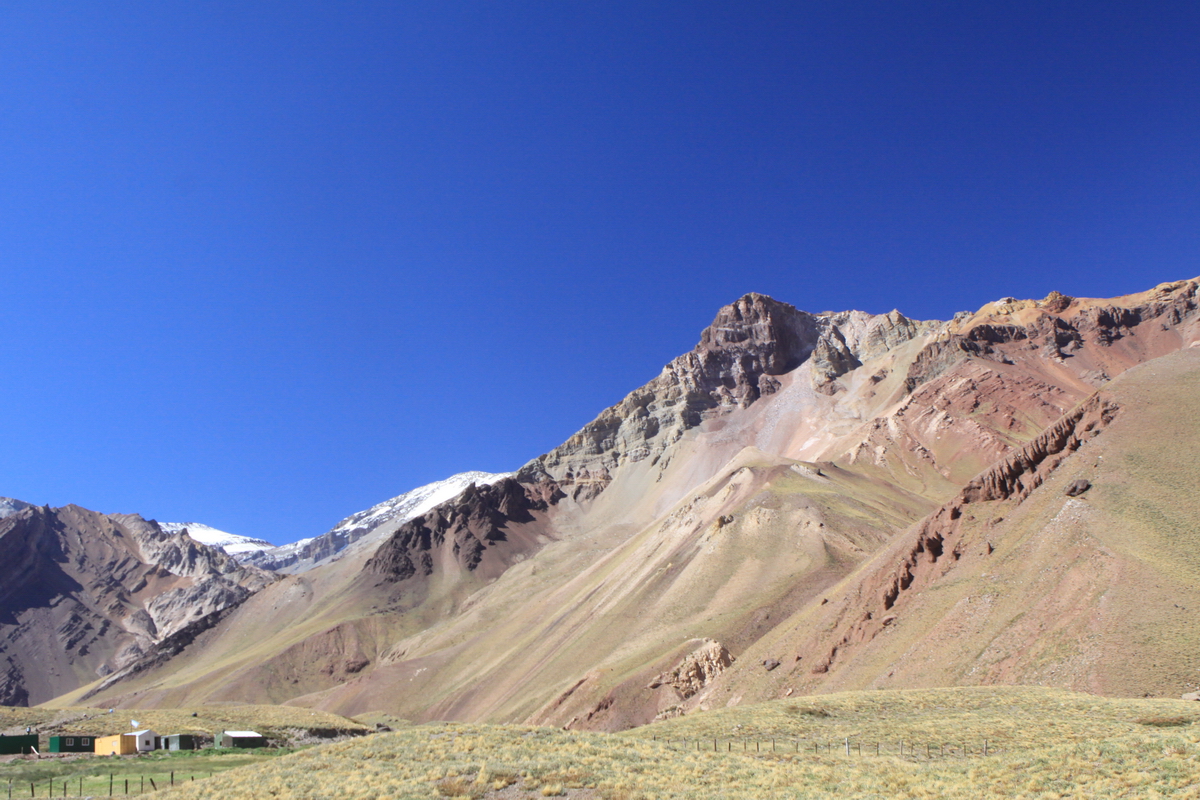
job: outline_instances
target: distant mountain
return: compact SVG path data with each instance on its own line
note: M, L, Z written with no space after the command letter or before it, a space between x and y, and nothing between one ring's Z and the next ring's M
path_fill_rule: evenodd
M25 507L0 519L0 705L35 705L129 666L150 652L171 652L278 577L243 565L226 554L183 535L163 531L157 524L134 515L106 515L73 506L54 509L21 504Z
M378 542L393 532L396 527L457 496L473 484L488 485L509 477L510 473L495 474L477 471L470 471L454 475L444 480L422 486L347 517L326 533L282 546L242 550L235 554L239 559L264 569L289 573L306 571L339 555L347 548L362 541L362 547Z
M267 541L225 532L207 525L192 522L180 523L160 522L158 526L168 533L178 533L186 531L194 540L220 549L229 555L245 560L247 555L271 549L275 546Z
M12 498L4 497L0 497L0 519L7 517L24 509L32 507L31 504Z

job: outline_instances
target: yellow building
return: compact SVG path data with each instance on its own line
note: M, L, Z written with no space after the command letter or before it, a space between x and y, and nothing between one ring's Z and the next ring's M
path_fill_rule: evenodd
M121 734L113 736L95 737L95 754L100 755L128 755L137 753L137 737L131 734Z

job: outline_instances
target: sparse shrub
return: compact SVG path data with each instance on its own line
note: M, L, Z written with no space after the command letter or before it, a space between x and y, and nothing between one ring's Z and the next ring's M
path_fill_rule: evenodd
M561 784L556 783L544 786L540 792L543 797L551 797L564 795L566 791L565 787Z
M1183 717L1154 716L1152 717L1143 717L1136 720L1137 724L1155 727L1176 727L1189 725L1193 722L1191 718Z
M444 797L455 798L470 798L470 800L476 800L486 793L486 787L482 787L461 777L443 779L437 783L438 793Z
M789 705L785 707L787 713L795 715L803 715L821 718L827 718L832 716L828 711L823 708L817 707L801 707L794 705Z

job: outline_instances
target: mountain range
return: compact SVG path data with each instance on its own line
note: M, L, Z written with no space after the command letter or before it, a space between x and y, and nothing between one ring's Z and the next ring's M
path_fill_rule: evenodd
M697 344L555 449L506 474L465 473L352 515L322 536L274 549L199 526L4 501L0 514L0 702L148 707L225 702L283 703L352 714L378 710L415 719L516 721L611 731L719 705L843 689L1030 683L1127 696L1177 695L1200 687L1189 618L1200 603L1195 415L1200 379L1197 279L1118 298L1003 299L945 321L916 321L898 313L808 313L763 295L749 294L720 310Z

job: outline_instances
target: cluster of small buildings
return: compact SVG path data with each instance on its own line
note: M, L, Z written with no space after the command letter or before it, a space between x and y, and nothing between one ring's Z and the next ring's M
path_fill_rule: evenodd
M156 750L192 750L201 748L201 737L188 734L159 736L152 730L147 729L113 736L61 735L49 737L48 753L94 753L100 755L129 755ZM0 755L38 753L39 735L31 733L23 735L9 736L0 735ZM225 731L217 739L216 746L234 748L254 748L266 746L266 739L254 731Z

